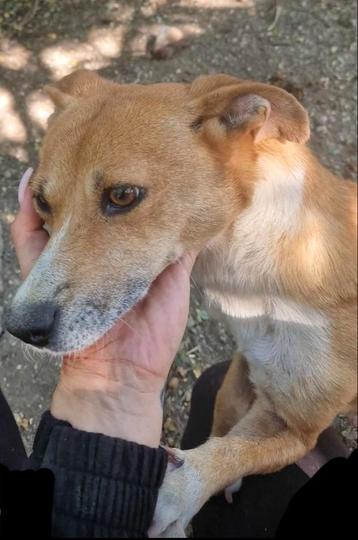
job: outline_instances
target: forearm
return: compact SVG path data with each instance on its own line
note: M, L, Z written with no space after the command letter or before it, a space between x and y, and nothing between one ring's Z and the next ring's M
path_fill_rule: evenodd
M159 489L166 469L167 459L165 451L160 448L154 449L120 439L77 430L72 427L66 422L56 420L47 412L42 419L35 441L32 460L35 467L47 468L54 472L55 484L53 515L53 536L92 537L144 537L152 519Z

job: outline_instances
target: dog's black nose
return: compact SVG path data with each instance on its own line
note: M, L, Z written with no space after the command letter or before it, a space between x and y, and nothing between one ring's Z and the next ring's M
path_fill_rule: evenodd
M9 316L7 320L7 329L11 334L25 342L38 347L43 347L48 344L49 338L55 322L55 317L57 309L55 304L48 302L44 303L39 303L28 306L22 316Z

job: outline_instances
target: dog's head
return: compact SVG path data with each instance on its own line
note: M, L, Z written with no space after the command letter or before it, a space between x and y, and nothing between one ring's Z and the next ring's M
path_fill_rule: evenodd
M156 276L187 249L200 249L232 222L249 199L255 157L261 142L273 139L300 143L308 138L307 114L294 98L280 89L223 75L203 77L189 84L119 85L103 79L93 72L77 71L47 89L57 108L51 118L40 155L40 163L30 182L35 207L51 231L48 245L15 296L9 318L9 331L27 341L55 352L76 350L94 342L145 295Z

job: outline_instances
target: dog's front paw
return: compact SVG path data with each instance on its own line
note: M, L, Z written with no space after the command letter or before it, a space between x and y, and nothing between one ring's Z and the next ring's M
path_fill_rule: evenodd
M185 529L192 518L206 501L204 494L204 483L198 471L190 462L190 458L188 452L171 449L168 452L169 456L169 460L167 469L163 483L160 489L153 521L148 533L149 537L154 538L185 538Z

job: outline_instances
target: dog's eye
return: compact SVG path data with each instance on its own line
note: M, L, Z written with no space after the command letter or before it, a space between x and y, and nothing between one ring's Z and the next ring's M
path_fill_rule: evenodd
M109 201L114 205L123 208L127 207L133 204L139 196L140 191L138 187L129 186L125 188L117 188L110 191L109 196Z
M33 196L33 198L39 210L45 213L50 213L51 211L50 207L43 195L39 194Z
M106 214L110 215L127 212L136 206L143 198L145 194L144 188L128 185L118 186L104 192L103 201L103 209Z

